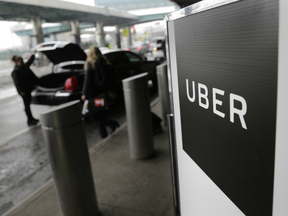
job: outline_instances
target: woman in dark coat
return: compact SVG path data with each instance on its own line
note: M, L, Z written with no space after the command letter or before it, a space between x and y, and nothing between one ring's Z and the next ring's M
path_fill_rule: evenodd
M85 76L81 99L84 101L87 99L91 99L96 97L100 94L108 90L109 82L104 76L107 71L104 71L107 64L107 62L104 57L101 53L98 47L92 46L89 50L85 64L84 68L85 70ZM107 137L107 133L106 126L108 126L112 129L110 133L113 133L119 125L118 121L111 120L107 118L100 113L93 116L98 123L98 127L101 137L103 138Z
M34 125L38 123L39 120L35 119L32 115L30 107L31 101L31 92L34 88L34 85L38 83L38 77L34 74L30 68L30 67L36 57L33 54L30 58L25 64L21 56L13 55L11 59L13 61L14 61L15 65L14 69L12 73L12 77L18 93L22 98L24 103L25 111L28 120L27 121L28 126Z

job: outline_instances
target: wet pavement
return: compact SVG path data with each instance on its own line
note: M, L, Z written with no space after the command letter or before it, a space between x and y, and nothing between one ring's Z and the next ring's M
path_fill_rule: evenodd
M41 128L40 125L28 127L22 99L17 93L12 81L10 68L0 70L0 129L0 216L23 200L23 199L52 178L52 172L50 166ZM86 137L89 148L95 148L102 140L97 129L97 125L92 119L86 119L84 122ZM107 116L118 121L122 125L126 120L124 104L122 104L106 112ZM52 106L35 105L31 105L32 112L35 118L40 119L40 114L52 108ZM33 67L31 68L38 76L50 73L51 69L49 66L39 68Z
M52 175L41 130L39 125L15 137L0 147L0 215L22 200L34 190L50 179Z
M23 102L20 96L18 95L11 78L11 73L13 68L9 67L0 69L0 129L0 216L2 214L18 203L35 190L52 178L52 174L40 125L31 127L27 126ZM101 140L98 132L96 123L88 119L84 123L88 145L90 147ZM125 121L125 115L124 106L119 106L118 109L106 113L117 119L120 123ZM40 114L52 108L51 106L35 105L31 105L32 112L35 118L40 118ZM40 76L51 72L51 66L47 66L39 68L31 67L37 76Z
M153 140L155 153L151 158L144 160L135 160L131 158L127 123L122 123L115 133L98 143L89 150L90 159L99 210L102 216L157 216L174 216L173 199L173 194L172 190L170 158L167 127L164 126L162 131L153 135ZM54 183L52 178L28 196L13 208L3 215L8 216L61 216L61 210L59 205ZM159 100L155 99L151 104L152 113L160 114Z
M24 111L24 106L21 97L17 95L14 95L0 100L0 128L1 126L0 135L0 215L27 196L33 189L38 187L51 178L51 174L50 167L48 166L48 160L40 126L28 127L26 121L26 117ZM39 107L31 107L35 117L38 118L41 112L50 108L49 106L43 106Z
M18 203L35 190L52 178L52 172L49 163L48 156L40 124L29 128L26 123L26 117L23 108L22 99L17 95L6 99L0 100L0 108L2 111L0 114L0 125L1 129L0 136L0 215L8 210ZM84 125L87 141L90 149L102 140L98 132L96 123L90 119L84 120ZM125 114L124 105L120 105L115 109L108 111L107 115L112 118L118 120L120 124L126 121ZM41 113L51 108L50 106L31 105L32 112L37 119Z
M42 132L40 126L32 127L28 127L22 99L17 93L12 80L11 73L13 69L13 64L11 64L7 61L4 65L1 61L0 78L0 134L0 215L12 207L24 198L34 190L51 178L51 172L44 144ZM49 106L36 106L32 105L32 110L36 118L39 118L40 113L50 108ZM51 70L51 66L46 66L44 67L38 68L32 67L36 74L39 76L49 73Z
M51 179L52 175L40 126L28 127L26 122L27 120L24 111L24 107L22 99L17 93L12 80L11 73L14 65L8 62L1 62L0 75L0 132L0 215L12 207L23 199L33 191L44 183ZM51 65L39 68L31 67L38 77L51 72ZM32 105L31 108L35 118L39 118L41 112L51 108L48 106L40 106Z

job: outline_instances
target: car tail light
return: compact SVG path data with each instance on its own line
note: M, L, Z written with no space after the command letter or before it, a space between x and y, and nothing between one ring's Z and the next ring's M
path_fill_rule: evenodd
M130 48L127 48L127 51L130 51Z
M78 90L79 88L78 82L76 76L74 76L69 78L68 78L65 83L65 90L69 91Z
M148 43L149 48L151 48L151 43Z
M137 47L138 50L141 50L143 48L141 47Z

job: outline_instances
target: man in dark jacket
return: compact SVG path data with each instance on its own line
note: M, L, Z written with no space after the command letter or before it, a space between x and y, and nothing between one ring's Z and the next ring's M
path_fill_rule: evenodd
M34 85L38 83L38 78L32 71L29 67L30 67L36 57L33 54L30 58L26 63L24 63L23 58L19 56L14 55L11 60L15 62L15 66L12 75L13 80L16 87L19 95L22 97L24 104L25 108L25 112L27 116L28 120L27 122L28 126L35 125L37 124L39 120L35 119L32 115L30 107L31 101L31 91L33 90L34 86Z

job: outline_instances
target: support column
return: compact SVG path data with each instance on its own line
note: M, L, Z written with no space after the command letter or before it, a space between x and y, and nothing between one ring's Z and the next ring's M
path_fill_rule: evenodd
M33 25L33 32L36 38L37 45L38 44L44 42L44 36L42 28L42 22L41 17L37 16L32 16L31 19L31 21Z
M105 36L103 26L103 22L97 22L96 25L96 41L99 47L104 47L105 45Z
M51 34L50 37L51 37L53 41L57 41L57 39L56 34Z
M116 40L117 48L121 48L121 44L120 33L120 28L117 24L115 27L115 32Z
M133 45L132 44L132 39L131 26L128 27L129 31L129 46Z
M79 21L77 20L72 20L71 23L72 40L73 43L78 44L81 48L81 40L80 36Z

